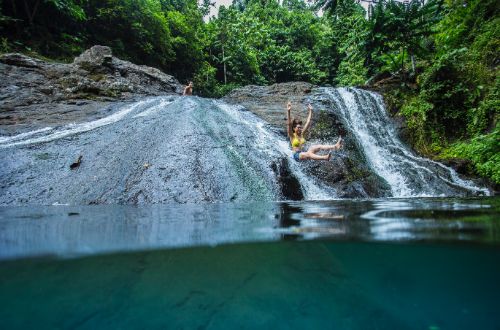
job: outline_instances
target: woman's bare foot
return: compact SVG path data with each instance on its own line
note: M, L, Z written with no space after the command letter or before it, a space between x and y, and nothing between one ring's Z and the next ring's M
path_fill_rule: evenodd
M339 136L339 138L336 144L335 143L336 149L334 150L340 150L342 147L343 141L341 136Z

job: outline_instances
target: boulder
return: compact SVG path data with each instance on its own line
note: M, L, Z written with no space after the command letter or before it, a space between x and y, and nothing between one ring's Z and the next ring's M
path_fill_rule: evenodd
M271 124L284 131L286 120L286 105L288 101L292 102L294 113L303 116L307 115L304 105L307 97L315 86L309 83L303 82L289 82L276 84L269 86L259 86L251 85L236 89L231 92L222 99L231 104L238 104L245 107Z
M14 66L30 68L35 68L40 66L43 62L39 60L30 57L23 54L15 53L9 53L7 54L3 54L0 58L0 62L6 64Z
M91 72L98 69L102 68L112 62L112 51L110 47L97 45L87 50L79 56L74 59L73 64L83 69Z

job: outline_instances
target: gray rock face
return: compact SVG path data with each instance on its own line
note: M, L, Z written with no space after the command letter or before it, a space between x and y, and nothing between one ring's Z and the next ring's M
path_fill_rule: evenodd
M137 65L113 57L110 47L94 46L75 59L72 64L56 63L47 62L20 54L4 54L0 56L0 134L4 135L60 124L104 117L108 112L112 102L127 102L142 96L152 96L182 94L182 86L175 78L151 67Z
M313 85L305 82L293 82L264 86L247 86L232 91L223 100L228 103L241 105L273 125L275 130L286 137L286 105L288 101L292 102L292 117L299 117L305 122L307 115L306 105L312 103L314 109L311 129L307 140L312 144L335 144L339 135L344 137L344 147L342 151L333 153L331 162L317 161L301 162L301 166L310 175L315 177L337 192L339 197L381 197L390 195L390 189L384 181L371 171L363 157L362 153L354 140L347 135L347 131L340 119L334 113L325 111L326 107L331 107L323 92Z
M83 69L89 71L93 71L111 63L112 61L112 52L109 47L97 45L87 50L79 56L75 58L73 64L78 66Z
M243 113L212 100L195 97L161 96L144 98L137 102L117 108L107 117L91 122L52 128L0 141L0 205L53 204L139 204L219 202L239 201L243 202L299 199L303 197L300 190L287 189L298 184L286 162L285 155L279 152L273 139L260 149L256 143L259 133L251 121L256 117L247 112Z
M275 84L270 86L247 86L234 90L222 99L231 104L237 104L242 105L268 122L280 129L285 133L286 115L285 109L287 101L290 101L294 107L293 114L305 118L307 114L306 109L301 105L306 103L308 97L315 86L309 83L303 82L292 82L288 83Z
M316 87L303 83L289 83L263 87L248 86L233 92L224 99L228 102L242 105L274 125L274 129L286 139L286 101L292 101L292 117L299 117L305 122L307 104L312 104L314 109L311 128L306 136L308 148L318 144L335 144L339 135L343 137L345 142L343 150L334 153L331 161L300 161L300 168L310 177L315 177L317 182L331 189L337 197L373 197L448 196L471 196L489 194L488 190L472 181L464 180L451 168L416 155L400 141L394 121L387 115L383 100L379 94L355 88L338 88Z
M392 135L392 122L386 118L380 95L359 90L323 88L300 82L262 86L248 86L234 91L220 101L193 97L178 97L182 89L178 81L156 69L137 65L114 58L107 47L94 47L68 64L50 63L18 54L0 55L0 144L0 205L55 204L112 204L186 203L230 201L319 200L323 199L422 195L437 196L446 195L459 196L463 185L447 168L412 155ZM286 104L292 102L292 116L306 120L306 104L311 103L314 109L312 125L307 138L308 146L316 144L335 144L340 134L344 139L344 149L334 153L331 161L296 161L292 159L286 132Z

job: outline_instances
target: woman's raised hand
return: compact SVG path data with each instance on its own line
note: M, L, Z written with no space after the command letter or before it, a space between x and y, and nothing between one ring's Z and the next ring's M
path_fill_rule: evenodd
M312 105L309 103L307 107L308 110L311 111L313 110Z
M290 111L292 106L290 101L289 103L288 101L287 106L287 110Z

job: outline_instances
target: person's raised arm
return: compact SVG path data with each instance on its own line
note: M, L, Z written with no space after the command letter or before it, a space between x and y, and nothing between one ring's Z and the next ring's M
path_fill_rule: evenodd
M312 117L312 108L311 104L308 104L308 115L305 126L304 125L303 131L303 135L307 134L306 133L306 132L310 126Z
M291 102L288 102L287 105L287 135L291 141L292 138L292 129L291 124L292 126L291 115Z

